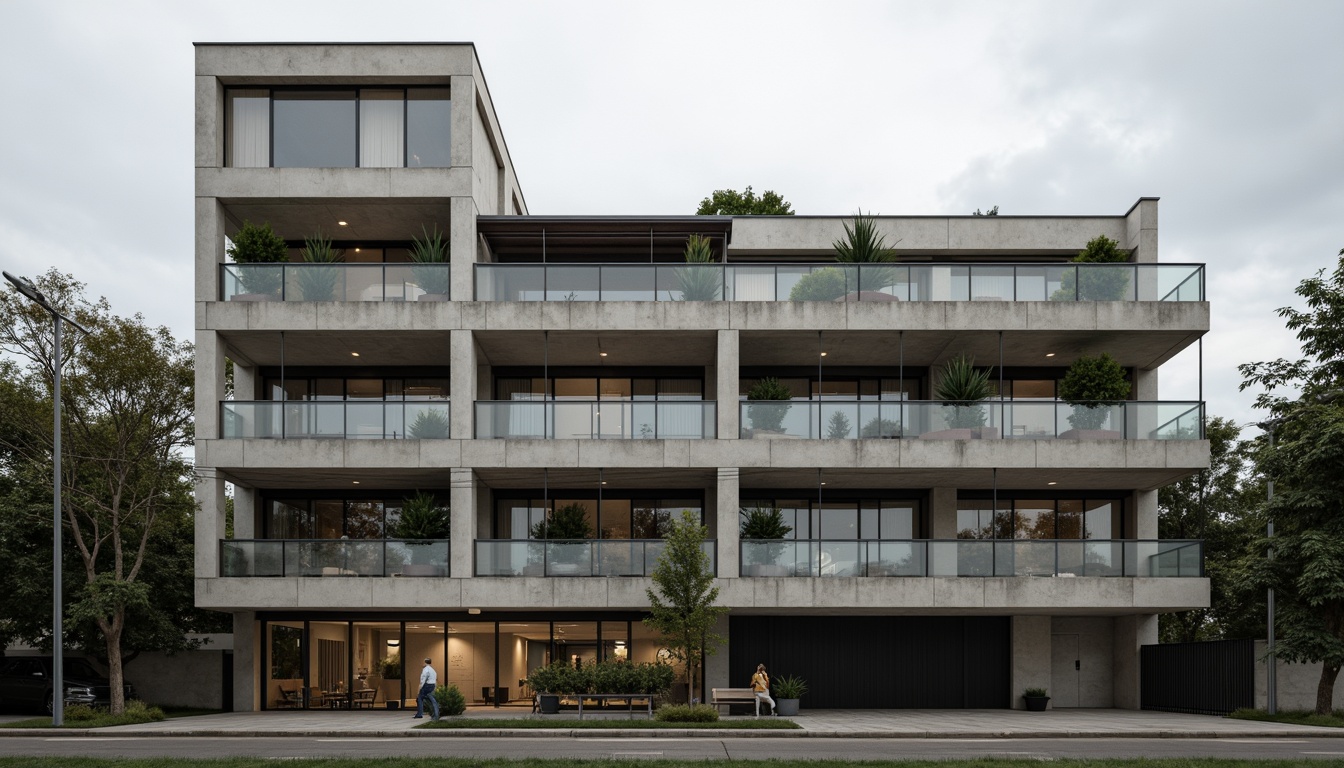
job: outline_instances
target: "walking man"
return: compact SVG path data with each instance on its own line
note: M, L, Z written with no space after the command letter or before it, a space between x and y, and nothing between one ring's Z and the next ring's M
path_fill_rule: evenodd
M417 699L417 711L413 718L418 719L423 718L424 704L427 699L432 707L432 718L435 722L441 717L438 703L434 693L437 686L437 674L432 665L430 658L426 658L420 677L420 687Z

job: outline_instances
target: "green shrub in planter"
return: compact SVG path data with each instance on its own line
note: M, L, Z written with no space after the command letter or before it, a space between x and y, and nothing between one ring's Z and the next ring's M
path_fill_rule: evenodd
M804 679L794 676L782 676L772 681L772 694L775 699L800 699L807 693L808 687Z
M1060 399L1076 407L1068 419L1073 428L1092 430L1099 429L1109 413L1109 406L1125 400L1131 391L1131 385L1125 378L1125 371L1107 352L1097 357L1082 356L1072 364L1059 384L1058 391Z
M717 708L704 704L697 705L670 705L659 708L655 715L655 719L660 721L685 723L694 722L715 722L719 720L719 714Z
M449 435L449 418L440 411L432 410L427 410L419 413L408 429L407 436L412 439L447 439Z
M587 507L580 503L573 503L555 509L547 518L533 526L531 533L532 538L540 540L581 540L593 537L593 530L588 518Z
M1034 688L1027 688L1024 692L1023 696L1029 698L1047 697L1048 695L1047 689L1038 687Z
M753 429L776 432L780 431L784 419L792 405L771 405L749 405L747 411ZM747 401L775 401L786 402L792 400L792 391L775 377L767 377L759 380L747 391Z
M990 396L989 371L976 369L973 358L963 354L947 362L935 391L936 398L945 402L946 418L949 428L974 428L983 426L986 419L986 412L979 402Z
M1064 272L1061 281L1061 287L1050 296L1051 301L1074 301L1120 300L1126 297L1130 279L1130 270L1126 268L1093 268L1082 267ZM1119 248L1118 242L1102 235L1092 239L1072 260L1076 264L1093 264L1124 263L1130 260L1130 252Z
M245 220L243 226L230 238L231 244L226 253L239 265L236 269L245 292L279 296L283 278L283 268L278 266L249 266L282 263L289 261L288 249L284 240L266 223L257 225Z
M467 705L465 697L456 684L450 684L446 686L440 685L435 689L434 693L441 715L456 716L464 713Z
M847 285L845 273L840 268L828 267L815 270L799 279L792 289L789 296L789 301L832 301L845 295L851 286ZM852 288L857 291L856 283Z
M449 505L436 499L434 495L418 491L414 497L404 500L400 516L390 528L389 533L390 538L413 540L439 540L449 538L451 529L451 518Z

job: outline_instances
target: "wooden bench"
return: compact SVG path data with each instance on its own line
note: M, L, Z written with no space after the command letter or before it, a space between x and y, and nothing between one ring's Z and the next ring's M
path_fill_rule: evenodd
M756 695L754 690L750 688L712 688L711 693L711 706L722 707L732 704L756 704Z

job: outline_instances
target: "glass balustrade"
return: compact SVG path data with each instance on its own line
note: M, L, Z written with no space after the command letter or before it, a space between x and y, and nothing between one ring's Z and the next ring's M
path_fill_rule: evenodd
M476 576L529 577L650 576L666 544L662 539L608 539L604 540L476 540ZM711 570L715 570L715 541L709 540L703 543L703 551L711 558Z
M906 264L884 264L475 264L475 288L477 301L915 301L1157 301L1188 302L1204 300L1204 266L1197 264Z
M712 439L717 435L715 402L710 401L478 401L475 405L475 438L482 439Z
M439 401L225 401L221 404L221 436L226 439L336 438L349 439L447 439L449 435L449 402Z
M1101 406L1078 406L1056 401L1033 401L987 400L971 405L953 405L940 401L905 401L820 400L814 401L740 401L740 438L861 439L921 438L926 439L1073 439L1189 440L1202 439L1203 403L1187 401L1157 402L1131 401Z
M1031 576L1074 577L1203 577L1202 541L1186 540L815 540L745 540L741 542L741 576L810 577L866 577L889 576L922 577L1010 577Z
M221 301L315 301L370 302L441 301L448 298L450 282L450 265L446 263L414 264L409 263L333 264L284 263L280 264L221 264Z
M449 573L450 540L386 540L228 539L220 541L220 575L226 577L319 577L330 576L401 577L426 576L448 577Z

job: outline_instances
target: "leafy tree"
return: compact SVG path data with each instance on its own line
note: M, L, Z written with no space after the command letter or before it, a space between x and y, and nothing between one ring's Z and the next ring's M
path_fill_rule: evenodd
M852 427L850 420L842 411L837 411L833 413L828 422L827 439L844 439L849 437Z
M1275 449L1260 453L1259 469L1276 483L1276 494L1265 510L1278 528L1275 539L1258 541L1257 548L1273 546L1274 560L1256 558L1251 563L1250 580L1258 586L1275 588L1278 625L1282 638L1276 650L1278 657L1292 662L1322 662L1315 712L1327 715L1332 709L1334 683L1344 662L1344 517L1339 514L1344 502L1344 396L1339 396L1344 384L1344 255L1341 249L1339 264L1327 278L1324 268L1300 283L1295 292L1307 301L1305 311L1286 306L1276 311L1301 342L1302 356L1295 360L1281 359L1238 366L1244 378L1241 388L1262 387L1255 404L1277 418ZM1279 393L1284 389L1301 391L1295 401Z
M400 516L390 528L389 537L394 538L412 540L427 540L446 539L450 536L451 519L449 506L441 502L432 494L418 491L414 496L404 500Z
M689 698L694 699L694 682L706 656L712 653L724 640L712 630L718 618L728 610L717 604L719 588L713 584L715 577L709 555L702 550L709 531L690 510L683 510L680 519L674 522L652 574L653 587L645 589L651 608L645 624L662 635L661 641L675 660L684 664Z
M592 537L593 531L586 506L581 503L573 503L555 509L546 520L537 523L532 529L531 534L532 538L540 540L548 539L557 540L578 540Z
M995 216L999 215L999 205L995 205L987 211L983 212L978 208L971 214L974 216Z
M703 199L696 211L696 215L793 215L794 212L790 204L774 191L767 190L758 198L750 185L742 193L729 189L715 190L711 196Z
M123 665L129 645L164 634L158 594L149 599L155 582L170 576L156 573L164 548L190 551L159 536L191 536L185 521L194 509L186 482L191 470L180 451L192 442L193 394L192 345L177 342L166 328L148 329L139 315L127 319L113 315L104 299L92 304L83 298L83 284L52 269L35 282L55 307L91 330L87 337L69 333L63 353L62 505L64 532L72 546L83 587L70 595L68 627L96 631L110 672L112 712L123 712ZM19 361L6 363L0 397L0 441L14 477L39 477L51 463L53 446L51 393L54 361L48 315L40 308L11 292L0 293L0 350ZM190 557L185 560L165 556L166 567L192 573ZM36 509L31 505L5 510L24 518ZM50 636L34 638L49 648ZM39 526L48 512L29 522Z
M1205 434L1210 443L1210 466L1159 491L1159 538L1164 539L1198 539L1204 542L1205 570L1211 585L1210 607L1160 616L1161 642L1188 642L1262 636L1264 615L1263 595L1257 600L1258 591L1246 589L1242 577L1243 561L1257 536L1257 519L1251 512L1260 496L1256 487L1242 482L1248 458L1246 446L1239 440L1241 428L1232 421L1215 416L1206 423Z

